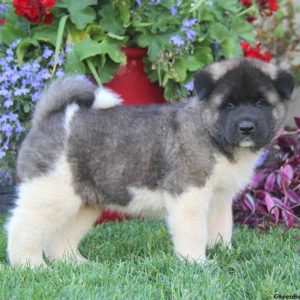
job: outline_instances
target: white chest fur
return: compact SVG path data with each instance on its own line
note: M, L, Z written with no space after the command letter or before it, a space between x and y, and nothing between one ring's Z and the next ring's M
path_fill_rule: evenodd
M229 161L228 159L223 156L216 157L216 163L211 177L209 181L212 186L213 190L213 194L216 196L221 196L221 194L228 194L227 198L233 197L244 189L248 183L249 183L254 172L255 166L259 156L259 153L255 153L251 152L247 149L240 149L237 153L236 158L234 162Z

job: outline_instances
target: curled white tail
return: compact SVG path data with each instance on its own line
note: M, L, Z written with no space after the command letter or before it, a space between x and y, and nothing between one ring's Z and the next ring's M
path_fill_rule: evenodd
M98 109L106 109L122 104L123 101L121 97L117 94L109 89L100 87L102 88L98 88L94 91L95 97L95 99L92 107Z

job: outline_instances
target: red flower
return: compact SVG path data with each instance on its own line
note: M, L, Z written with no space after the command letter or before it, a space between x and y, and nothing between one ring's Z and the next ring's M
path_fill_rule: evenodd
M48 9L54 6L56 2L56 0L13 0L13 4L15 8L15 13L20 16L24 17L31 22L36 24L40 24L43 20L46 24L51 24L53 21L53 15Z
M248 6L249 8L252 4L251 0L240 0L240 1L244 6L248 8Z
M253 47L247 43L241 43L241 47L243 51L245 57L258 59L263 61L270 62L272 58L270 53L267 51L266 50L263 54L261 51L261 46L262 45L258 44L254 47Z
M256 2L259 6L260 12L262 16L271 16L273 13L274 12L278 10L278 0L256 0ZM247 8L251 6L253 1L249 0L240 0L241 3ZM252 17L248 17L248 22L253 22L253 20L256 20Z
M6 20L5 18L1 18L0 21L0 26L5 24Z
M269 7L269 9L272 11L277 11L279 7L278 8L277 0L270 0L268 1Z
M40 2L42 6L47 8L51 8L56 4L56 0L40 0Z

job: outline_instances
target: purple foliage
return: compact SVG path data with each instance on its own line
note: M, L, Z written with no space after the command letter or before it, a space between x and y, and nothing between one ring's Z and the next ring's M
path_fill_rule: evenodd
M276 140L276 147L277 151L275 159L271 165L267 166L262 165L257 171L246 191L235 200L234 205L235 223L246 224L252 227L257 227L263 230L267 229L271 226L285 225L287 229L294 227L300 228L300 118L294 118L298 128L296 131L282 134Z

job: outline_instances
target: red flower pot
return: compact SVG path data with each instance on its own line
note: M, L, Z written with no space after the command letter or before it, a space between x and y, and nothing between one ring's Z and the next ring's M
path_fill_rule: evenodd
M138 48L126 48L122 50L127 55L127 64L119 68L113 80L104 86L114 91L122 97L124 105L137 105L160 104L165 103L163 95L163 89L157 84L150 82L144 70L144 66L143 59L146 55L146 49ZM131 218L129 215L105 210L97 220L95 224L100 224L109 221L120 221Z
M146 49L140 48L126 48L122 50L127 55L127 64L119 68L113 80L107 84L104 85L119 94L123 99L125 105L144 105L156 103L164 103L163 90L158 84L150 82L150 81L144 71L144 66L143 59L146 55Z

